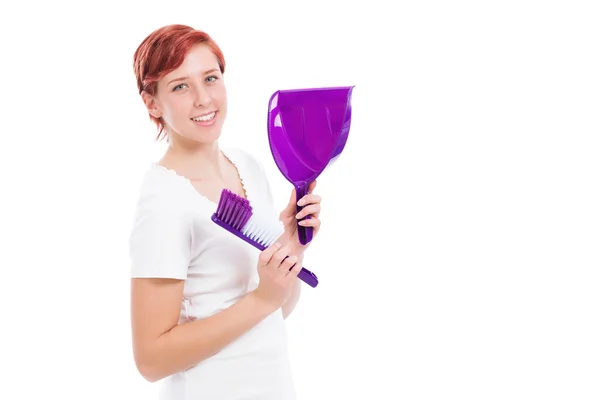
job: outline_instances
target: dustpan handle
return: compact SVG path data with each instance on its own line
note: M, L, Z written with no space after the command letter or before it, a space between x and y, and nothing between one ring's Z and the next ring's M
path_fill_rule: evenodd
M313 227L306 227L298 224L297 228L299 241L302 245L306 245L312 240L313 236ZM300 212L304 206L298 206L297 203L301 198L308 194L308 189L310 182L308 183L299 184L295 187L296 191L296 213ZM309 214L303 218L298 220L297 223L298 223L302 220L311 218Z

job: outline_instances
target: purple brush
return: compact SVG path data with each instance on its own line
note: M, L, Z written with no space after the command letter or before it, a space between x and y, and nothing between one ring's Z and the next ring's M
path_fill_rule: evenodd
M279 236L279 225L273 226L269 226L261 221L260 223L254 215L249 201L239 196L227 189L223 189L216 212L210 217L215 223L258 249L262 251L272 244ZM318 285L318 280L315 274L303 267L298 275L299 278L313 288Z

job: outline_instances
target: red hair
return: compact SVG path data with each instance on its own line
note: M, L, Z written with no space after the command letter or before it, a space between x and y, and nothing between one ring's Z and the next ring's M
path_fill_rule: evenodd
M157 81L166 74L178 68L183 62L189 50L197 44L205 43L216 56L222 74L225 70L225 61L222 51L210 36L206 33L181 24L175 24L159 28L145 38L134 53L133 62L133 67L136 78L139 93L145 92L154 97L157 90ZM157 140L163 136L165 126L162 118L156 118L150 115L150 119L157 125L158 131Z

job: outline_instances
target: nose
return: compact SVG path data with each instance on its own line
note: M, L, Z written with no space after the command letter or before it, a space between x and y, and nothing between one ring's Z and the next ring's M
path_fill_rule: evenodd
M198 107L206 107L211 102L211 98L208 92L203 85L198 85L196 91L195 105Z

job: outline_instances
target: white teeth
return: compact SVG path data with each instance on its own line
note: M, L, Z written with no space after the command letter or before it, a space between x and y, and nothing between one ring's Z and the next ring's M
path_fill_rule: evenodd
M217 112L213 112L213 113L206 115L198 117L192 118L192 120L197 121L208 121L214 118L214 117L216 113Z

